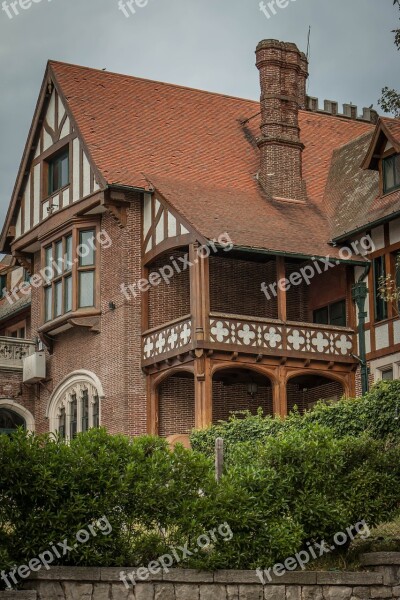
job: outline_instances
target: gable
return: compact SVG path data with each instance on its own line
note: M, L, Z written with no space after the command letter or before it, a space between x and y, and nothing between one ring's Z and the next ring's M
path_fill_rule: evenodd
M55 213L99 191L103 183L92 163L69 109L56 84L47 72L45 78L22 161L12 201L2 235L2 244L4 249L6 236L15 240L26 234ZM48 166L53 157L64 150L68 152L68 183L53 193L50 193L49 186Z

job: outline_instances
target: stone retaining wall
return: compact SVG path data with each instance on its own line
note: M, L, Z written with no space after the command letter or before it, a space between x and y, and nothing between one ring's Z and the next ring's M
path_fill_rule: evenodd
M220 571L212 573L189 570L172 570L167 574L154 576L148 581L128 590L120 580L120 570L129 571L133 569L99 568L75 568L55 567L39 573L24 585L29 592L12 592L0 593L0 600L74 600L361 600L393 598L400 600L400 553L375 553L363 555L362 560L363 568L369 569L362 572L290 572L281 577L276 577L268 584L262 586L254 571Z

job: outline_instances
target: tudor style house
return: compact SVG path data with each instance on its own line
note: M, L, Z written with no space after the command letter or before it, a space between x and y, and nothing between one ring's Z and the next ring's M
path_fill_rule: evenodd
M346 105L341 115L336 102L325 102L323 111L315 98L306 97L307 57L293 44L264 39L257 48L256 61L261 83L261 103L57 62L49 61L0 240L1 250L6 255L0 275L7 291L0 304L0 431L9 431L20 425L40 432L53 431L68 438L93 426L104 425L109 431L135 435L148 432L184 442L190 430L227 418L231 412L245 409L284 416L294 407L311 408L318 399L332 400L361 392L372 379L400 377L400 322L397 307L379 299L379 277L393 271L400 245L400 122L365 109L360 117L356 106Z

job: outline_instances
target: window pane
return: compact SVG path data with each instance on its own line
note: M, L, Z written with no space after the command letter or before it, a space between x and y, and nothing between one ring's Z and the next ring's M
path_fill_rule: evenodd
M341 301L330 306L330 324L336 326L346 326L346 305L345 301Z
M57 282L54 287L55 299L55 317L61 316L62 312L62 281Z
M53 257L52 247L51 246L45 249L45 266L47 269L46 277L50 278L49 279L49 281L52 277L52 276L50 272L50 268L53 272L53 267L52 263Z
M94 231L84 231L80 233L80 241L78 249L79 263L80 266L89 266L94 265L95 258L94 245Z
M81 308L94 306L94 271L89 271L85 272L79 272L79 307Z
M72 309L72 276L70 276L65 278L65 299L64 297L65 307L64 312L66 313L71 311Z
M63 407L60 412L59 423L59 429L58 427L60 437L65 440L66 430L66 412L64 407Z
M68 236L65 240L65 265L64 267L65 271L70 271L72 267L72 236Z
M394 163L394 161L392 157L391 158L384 160L384 187L385 191L387 191L394 188L395 186Z
M52 319L52 287L50 286L46 288L45 289L45 320L48 321Z
M394 376L393 375L393 369L389 369L382 372L382 379L385 380L393 380Z
M400 154L394 157L394 173L395 185L396 187L400 186Z
M57 267L55 275L56 277L62 273L62 256L63 254L62 241L60 241L55 244L55 260Z
M75 393L72 397L71 407L70 408L71 412L70 429L70 437L71 439L76 436L77 430L77 399Z
M314 311L314 323L319 324L324 324L328 325L329 323L329 316L328 307L325 307Z
M98 428L100 424L99 415L99 399L97 395L95 397L94 395L93 413L93 426L94 428Z
M82 394L82 432L88 431L89 427L89 402L88 391L84 390Z
M69 159L68 154L67 154L60 158L60 174L59 187L63 187L69 184Z
M380 297L379 286L380 288L380 278L386 276L385 262L385 258L386 257L382 256L375 259L373 263L374 287L375 314L375 320L379 321L383 320L387 318L387 304L385 300Z

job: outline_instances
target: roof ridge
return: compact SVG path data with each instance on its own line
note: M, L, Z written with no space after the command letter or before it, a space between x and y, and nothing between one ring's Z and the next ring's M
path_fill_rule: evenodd
M154 83L159 85L163 85L174 88L181 89L224 98L235 100L242 102L247 102L251 104L259 105L259 100L254 100L220 92L215 92L178 84L151 79L122 73L94 68L61 61L49 60L48 62L50 66L57 65L62 65L88 71L93 71L104 75L108 75L150 83Z

